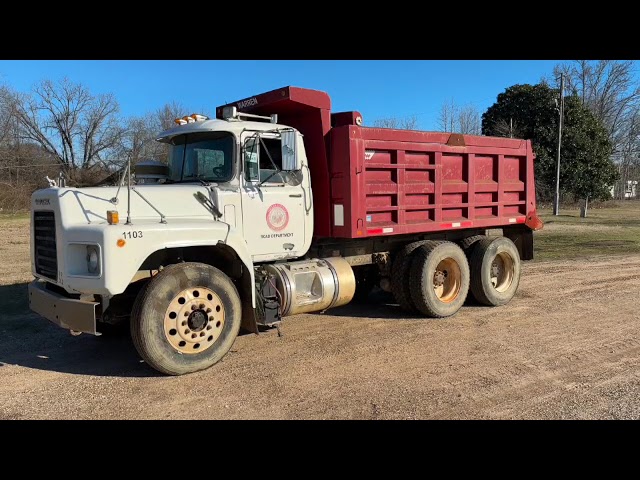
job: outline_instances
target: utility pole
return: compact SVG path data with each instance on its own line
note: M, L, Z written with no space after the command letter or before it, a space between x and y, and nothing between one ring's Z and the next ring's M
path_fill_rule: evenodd
M556 216L559 215L560 181L560 158L561 150L562 128L563 123L564 103L564 76L561 72L560 100L559 112L558 135L557 158L556 185L554 208L554 212L552 213Z

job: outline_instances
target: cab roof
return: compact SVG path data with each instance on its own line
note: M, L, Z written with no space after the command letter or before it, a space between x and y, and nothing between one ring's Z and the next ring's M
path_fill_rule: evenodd
M157 141L168 143L174 137L185 134L203 132L224 131L239 135L243 130L266 131L270 131L280 129L290 129L291 127L281 124L265 122L234 120L207 119L209 120L200 121L177 126L164 131L158 135Z

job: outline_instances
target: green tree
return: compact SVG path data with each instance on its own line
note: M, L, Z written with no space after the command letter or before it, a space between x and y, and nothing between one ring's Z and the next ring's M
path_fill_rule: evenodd
M535 171L538 194L540 198L551 198L555 189L558 119L556 101L560 92L545 84L531 85L526 84L509 87L497 97L497 101L482 115L482 131L484 135L499 136L512 136L518 138L531 139L536 156ZM581 101L576 95L565 97L564 118L562 140L560 185L561 193L569 193L576 199L603 199L610 198L610 188L618 178L618 172L611 160L612 147L606 128ZM505 130L505 125L513 125L512 131Z

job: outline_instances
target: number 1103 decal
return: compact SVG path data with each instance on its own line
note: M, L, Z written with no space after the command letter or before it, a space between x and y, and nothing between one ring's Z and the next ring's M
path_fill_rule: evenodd
M130 231L126 232L123 232L123 238L126 239L130 239L143 238L143 232L141 231Z

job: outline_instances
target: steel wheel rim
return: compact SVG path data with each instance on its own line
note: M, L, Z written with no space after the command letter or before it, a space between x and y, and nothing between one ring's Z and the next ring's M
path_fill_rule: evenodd
M491 284L496 291L503 293L508 290L513 282L515 275L515 263L511 255L506 252L501 252L496 255L491 264L490 277Z
M444 303L452 303L458 296L461 288L462 280L462 273L460 267L454 258L448 257L439 262L435 270L433 282L434 286L434 291L438 299Z
M198 354L210 348L220 336L225 323L225 311L220 297L211 289L204 287L192 287L181 291L171 301L165 313L164 320L164 331L169 344L178 352L184 354Z

